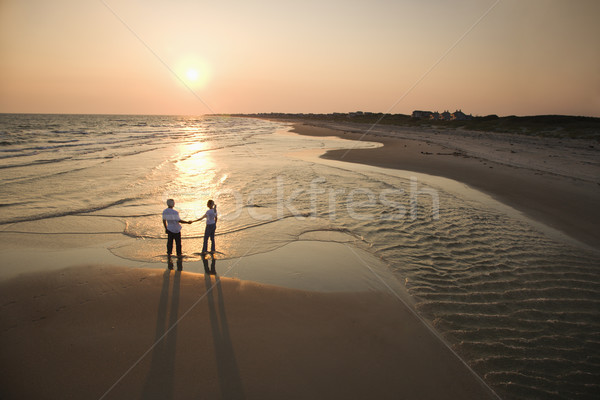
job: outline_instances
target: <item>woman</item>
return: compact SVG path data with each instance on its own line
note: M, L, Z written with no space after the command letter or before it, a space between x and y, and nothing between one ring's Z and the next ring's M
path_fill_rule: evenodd
M202 254L207 254L207 249L208 239L211 238L211 253L215 253L215 240L214 238L216 229L217 215L217 206L213 200L208 200L207 205L208 209L205 214L205 215L195 221L200 221L206 217L206 225L203 245Z

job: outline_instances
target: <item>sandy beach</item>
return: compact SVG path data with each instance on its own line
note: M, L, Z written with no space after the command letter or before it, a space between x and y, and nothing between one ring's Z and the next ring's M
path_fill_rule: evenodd
M102 266L66 268L58 272L25 274L0 283L0 337L2 342L0 386L2 398L190 399L194 398L253 399L291 398L296 399L330 398L334 399L397 398L442 399L482 399L495 397L432 332L392 295L381 291L334 293L297 290L205 274L165 270Z
M16 117L46 127L50 134L42 147L37 130L23 134L23 142L3 161L0 290L0 398L193 399L201 398L482 399L502 398L541 398L561 393L576 399L595 391L596 326L598 293L598 174L597 150L592 143L472 132L412 131L377 126L362 138L365 126L297 123L292 134L289 123L219 117L192 122L172 117ZM166 198L177 198L176 206L186 218L199 218L209 197L221 190L238 194L221 200L216 261L200 259L204 224L183 226L184 259L167 261L161 214ZM436 188L442 207L437 221L427 195L419 205L419 218L412 219L393 204L411 206L407 192L367 207L357 217L351 199L353 187L379 194L390 188L407 188L413 176L399 170L414 171L423 187ZM530 218L566 233L553 237ZM85 135L54 127L80 125ZM383 144L363 143L363 148L353 147L358 139ZM334 135L350 141L323 139Z
M600 213L597 208L600 203L600 146L592 141L568 139L541 138L510 134L422 129L418 130L399 127L331 123L317 122L313 123L296 123L292 132L313 136L334 136L346 139L383 143L382 147L371 149L333 150L326 153L324 158L424 173L449 178L466 184L493 196L498 200L524 213L528 216L560 231L596 249L600 248Z

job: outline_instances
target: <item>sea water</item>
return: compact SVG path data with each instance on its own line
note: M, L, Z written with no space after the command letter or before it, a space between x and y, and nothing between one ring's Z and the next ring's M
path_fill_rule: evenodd
M499 207L465 186L421 175L324 161L307 155L333 148L358 146L355 142L290 135L289 124L242 118L218 117L66 115L20 115L0 114L0 234L27 247L41 244L81 247L98 242L123 260L155 261L165 253L165 237L161 217L167 199L173 198L183 220L194 220L204 215L208 198L217 201L219 214L217 245L222 257L238 257L270 251L301 238L350 242L382 259L406 289L413 307L443 336L456 352L504 398L597 398L600 390L600 253L557 236L506 208ZM203 222L183 226L184 252L193 260L202 247ZM359 143L359 147L374 147L374 143Z

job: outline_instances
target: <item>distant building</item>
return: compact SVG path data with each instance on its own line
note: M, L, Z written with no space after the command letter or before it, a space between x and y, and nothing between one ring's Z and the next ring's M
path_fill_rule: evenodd
M455 120L467 120L472 119L472 115L467 115L462 112L462 110L456 110L452 115L452 119Z
M346 117L350 118L359 116L363 116L365 114L361 111L355 111L357 112L352 112L348 113L348 116Z
M467 115L460 110L457 110L453 113L451 113L447 110L441 113L429 111L416 110L412 112L412 118L424 119L439 120L447 121L454 120L468 120L473 118L472 115Z
M415 110L412 114L412 118L428 119L432 118L431 117L434 113L430 111L426 111Z

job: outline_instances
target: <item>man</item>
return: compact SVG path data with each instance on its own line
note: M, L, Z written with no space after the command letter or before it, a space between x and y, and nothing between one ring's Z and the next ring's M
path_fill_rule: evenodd
M167 254L171 257L173 246L173 241L175 239L177 256L182 256L181 235L181 230L182 228L181 223L190 224L193 222L181 220L178 212L173 208L175 204L174 199L167 199L167 208L163 211L162 215L165 232L168 236L167 247Z

